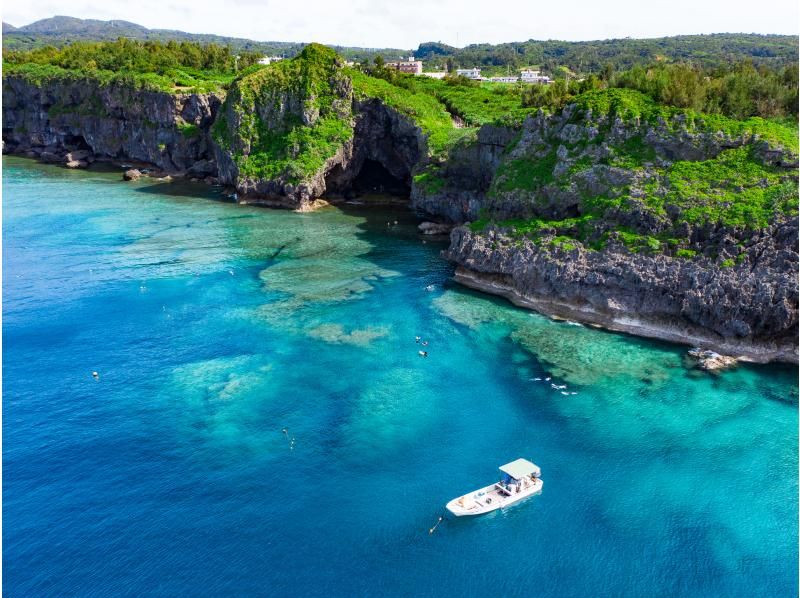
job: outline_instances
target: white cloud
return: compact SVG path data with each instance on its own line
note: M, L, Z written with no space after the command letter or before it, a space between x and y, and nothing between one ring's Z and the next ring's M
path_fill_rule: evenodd
M176 29L199 33L213 33L259 40L292 41L310 41L353 46L414 48L422 41L440 41L454 45L547 39L578 40L722 32L744 32L798 34L798 7L796 0L777 0L760 9L749 3L733 0L658 0L651 2L632 0L580 0L572 2L539 2L528 0L407 0L403 2L383 0L355 0L347 4L325 0L195 0L191 3L159 0L107 0L103 2L74 0L67 5L55 0L35 0L27 2L5 2L2 19L17 26L65 12L79 18L124 19L153 28Z

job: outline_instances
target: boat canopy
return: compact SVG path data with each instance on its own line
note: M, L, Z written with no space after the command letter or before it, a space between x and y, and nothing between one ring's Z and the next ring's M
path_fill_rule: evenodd
M521 458L501 466L499 469L513 478L518 480L532 474L536 477L540 477L541 471L539 467L526 459Z

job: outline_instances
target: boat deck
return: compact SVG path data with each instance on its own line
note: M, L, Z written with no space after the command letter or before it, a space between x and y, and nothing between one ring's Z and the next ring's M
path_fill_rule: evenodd
M542 486L541 479L534 480L523 480L523 485L519 492L507 490L497 483L469 493L455 499L447 505L461 514L477 514L486 512L512 504L539 491Z

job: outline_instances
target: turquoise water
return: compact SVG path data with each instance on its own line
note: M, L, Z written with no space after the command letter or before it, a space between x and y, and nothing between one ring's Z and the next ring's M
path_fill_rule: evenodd
M76 172L5 157L3 187L3 593L16 596L115 595L296 595L787 596L798 592L798 392L795 368L779 366L744 367L718 376L687 370L683 349L551 320L450 284L451 268L438 257L443 245L418 238L413 216L401 208L327 209L310 215L225 204L209 188L144 181L123 185L118 173ZM428 532L449 499L497 478L497 466L524 455L543 467L544 491L518 506L475 519L446 519L432 536ZM577 394L564 395L531 378L547 376ZM417 356L416 334L429 341L427 360Z

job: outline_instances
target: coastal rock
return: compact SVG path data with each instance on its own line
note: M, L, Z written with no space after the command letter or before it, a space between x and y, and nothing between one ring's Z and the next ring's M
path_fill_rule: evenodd
M88 167L88 162L81 160L73 160L66 162L65 166L71 169L84 168Z
M693 348L688 351L688 355L695 360L699 368L708 371L715 371L732 368L737 364L737 359L733 357L720 354L714 351L697 348Z
M134 181L139 179L143 174L137 169L128 169L123 174L123 180L128 181Z
M2 104L3 140L11 153L25 154L43 146L38 157L44 162L64 164L75 161L91 162L95 159L123 159L151 164L166 172L180 172L200 161L213 159L209 131L223 97L215 93L199 94L183 94L144 90L120 84L106 84L90 79L49 79L43 82L34 82L18 75L3 76L3 100ZM185 133L184 125L196 125L191 134Z
M418 229L424 234L429 235L437 235L448 234L452 230L453 226L452 224L429 222L431 221L425 221L418 225Z
M68 164L70 162L75 162L86 161L92 156L92 152L88 150L78 150L67 153L64 158Z
M64 161L64 155L56 152L52 150L44 150L39 155L39 159L46 163L59 163Z
M460 226L452 231L450 246L443 255L458 266L456 280L466 285L507 297L516 303L542 312L643 336L708 347L722 354L736 355L752 361L798 362L798 277L796 244L798 225L796 218L759 237L747 263L733 268L721 267L710 261L687 260L660 255L635 254L615 245L603 251L589 251L577 244L572 246L548 246L509 237L501 230L492 228L480 234Z

